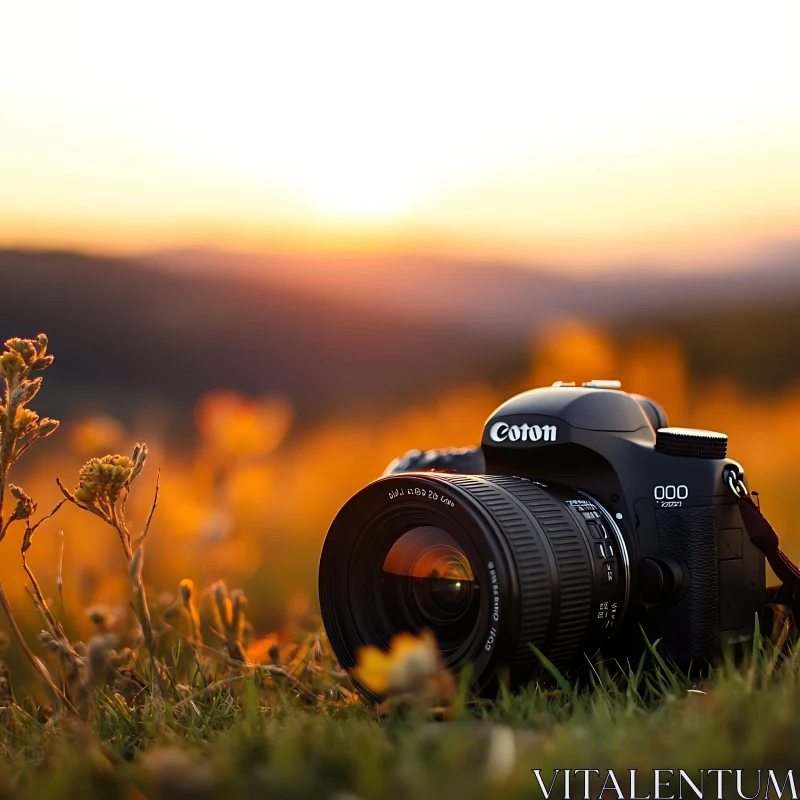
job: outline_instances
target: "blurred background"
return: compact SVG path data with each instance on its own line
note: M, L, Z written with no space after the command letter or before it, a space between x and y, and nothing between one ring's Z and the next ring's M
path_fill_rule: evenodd
M255 627L268 632L279 619L315 611L317 560L326 527L345 500L406 449L475 444L489 412L510 394L557 380L621 379L625 389L654 396L677 424L724 430L793 558L800 558L800 532L794 511L800 426L800 7L796 2L550 3L351 2L105 3L98 0L0 0L0 334L4 338L48 333L55 359L33 408L62 420L62 429L28 453L11 475L47 510L57 501L56 476L72 487L85 459L147 442L153 451L130 504L136 525L147 514L157 466L162 468L162 498L149 537L145 580L166 603L184 576L204 585L218 578L246 590ZM95 605L124 608L128 594L122 554L112 530L70 507L40 529L30 558L46 591L55 594L59 568L63 579L62 613L79 629ZM0 574L21 610L27 603L12 529L4 543Z

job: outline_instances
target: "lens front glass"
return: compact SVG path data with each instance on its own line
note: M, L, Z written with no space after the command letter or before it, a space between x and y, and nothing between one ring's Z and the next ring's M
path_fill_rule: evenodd
M385 609L395 629L417 631L427 628L433 631L443 651L457 648L477 624L480 604L479 588L466 553L453 536L442 528L433 526L419 526L406 531L393 544L384 560L381 579L381 593Z

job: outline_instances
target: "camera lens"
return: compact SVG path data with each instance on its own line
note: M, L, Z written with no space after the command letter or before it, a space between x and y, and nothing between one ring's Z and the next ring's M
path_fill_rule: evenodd
M319 571L320 607L330 643L343 668L354 667L361 647L371 645L386 649L397 632L434 632L446 666L455 671L469 666L477 692L493 693L504 674L512 689L529 681L541 665L532 644L561 670L568 670L586 654L592 655L618 627L625 613L629 582L626 542L616 520L597 502L573 488L555 484L546 486L518 477L440 473L405 473L385 477L359 491L337 515L324 542Z
M398 629L426 627L433 631L442 649L447 650L457 645L475 624L479 605L478 585L466 554L454 537L442 528L434 526L417 526L400 535L388 551L382 567L382 600L387 613Z

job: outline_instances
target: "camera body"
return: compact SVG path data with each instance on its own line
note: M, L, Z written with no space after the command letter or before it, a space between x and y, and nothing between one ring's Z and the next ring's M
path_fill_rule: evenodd
M764 555L749 542L736 499L727 482L729 473L744 477L741 465L727 458L727 436L709 431L668 427L665 412L654 401L618 390L616 382L595 381L581 387L560 384L523 393L501 405L486 422L481 446L487 474L525 477L546 484L553 482L580 488L612 516L622 536L625 550L609 555L602 539L594 544L613 581L625 570L628 580L628 608L625 622L616 637L623 648L634 634L633 628L642 625L652 640L661 639L660 651L676 660L713 659L728 645L752 638L757 614L764 608L766 592Z
M642 629L663 655L678 662L713 661L727 648L751 640L766 598L764 557L747 536L733 487L745 483L741 466L727 457L727 436L717 432L669 427L664 410L649 398L624 393L616 381L593 381L582 386L560 384L524 392L501 405L486 422L480 449L412 452L392 464L387 473L355 494L336 515L323 545L319 575L320 608L331 645L343 668L353 668L364 645L388 648L396 633L429 630L436 636L445 665L456 672L468 665L477 692L492 693L503 679L513 688L526 684L540 666L539 651L563 672L582 667L600 649L604 657L637 658L644 645Z

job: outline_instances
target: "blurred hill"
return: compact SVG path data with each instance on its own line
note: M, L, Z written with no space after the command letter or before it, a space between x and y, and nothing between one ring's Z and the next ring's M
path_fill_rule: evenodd
M685 354L690 377L731 376L752 393L773 392L800 378L800 243L786 241L720 264L677 270L669 264L629 265L624 269L579 275L508 264L488 264L429 258L412 254L344 259L249 255L210 250L185 250L149 256L148 261L185 274L218 274L222 268L251 276L269 276L270 280L374 310L386 311L423 324L434 319L478 332L501 343L503 353L517 353L556 318L575 316L608 330L617 340L653 335L676 340ZM512 354L505 363L518 363L519 357Z
M407 254L347 258L246 254L205 249L173 251L145 256L145 262L189 274L218 274L225 271L269 280L367 307L425 320L436 319L477 327L484 333L523 338L556 316L571 315L602 322L616 318L644 318L665 313L669 318L724 314L726 304L738 309L747 304L768 305L786 296L800 296L800 244L787 243L741 258L737 262L677 271L669 265L654 263L580 275L515 264L470 262Z
M57 359L39 407L43 413L66 415L76 411L112 409L123 419L147 410L163 416L172 431L191 421L186 412L205 390L227 387L249 395L279 394L288 396L302 415L316 416L335 407L396 406L453 383L477 378L502 383L523 374L533 332L564 315L579 316L608 328L616 339L652 332L679 340L693 376L732 375L747 389L776 389L800 376L800 259L790 247L769 263L745 265L727 273L676 274L657 270L642 270L582 279L513 266L472 264L407 256L368 260L284 259L208 251L185 251L125 260L58 252L0 251L1 336L49 333Z
M301 413L316 414L347 402L349 407L418 397L421 391L469 378L478 364L482 372L497 370L499 342L466 324L459 326L438 319L412 320L266 280L234 274L224 268L213 274L182 274L131 261L57 252L0 251L0 285L2 289L1 337L49 334L57 361L48 374L49 391L36 400L43 413L67 415L75 410L112 408L118 416L126 417L149 407L153 413L171 413L192 405L204 390L227 387L249 395L278 394L289 396Z

